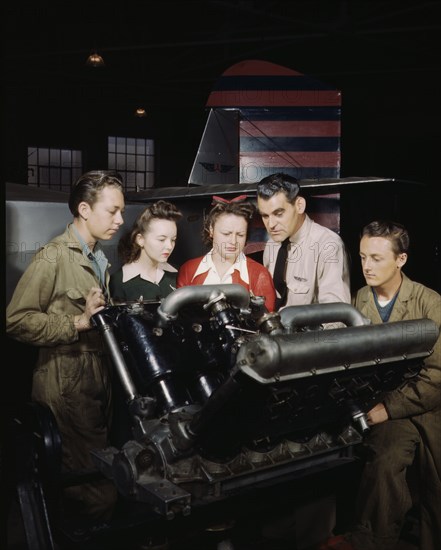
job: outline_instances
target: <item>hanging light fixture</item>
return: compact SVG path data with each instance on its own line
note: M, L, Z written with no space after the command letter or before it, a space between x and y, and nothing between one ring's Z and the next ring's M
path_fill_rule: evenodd
M93 67L103 67L105 64L103 59L101 55L100 55L95 51L93 51L89 56L86 61L86 65Z
M138 107L135 111L135 116L139 118L145 118L147 115L145 108L141 107Z

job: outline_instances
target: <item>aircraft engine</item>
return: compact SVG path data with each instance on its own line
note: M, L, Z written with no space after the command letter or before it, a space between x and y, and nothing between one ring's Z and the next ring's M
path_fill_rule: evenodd
M253 486L298 477L314 468L325 469L352 459L354 447L360 443L368 426L365 413L388 392L417 374L425 358L429 355L438 335L436 324L428 319L373 325L350 305L339 303L284 308L279 314L266 312L263 297L252 297L240 284L194 286L177 289L161 302L141 302L109 306L92 318L103 335L121 385L130 419L130 430L121 446L94 450L93 456L96 466L128 498L148 503L155 512L171 520L177 514L189 515L193 506L208 503Z

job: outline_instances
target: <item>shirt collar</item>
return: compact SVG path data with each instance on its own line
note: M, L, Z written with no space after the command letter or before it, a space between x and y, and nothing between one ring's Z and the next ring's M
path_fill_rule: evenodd
M74 224L71 224L71 227L74 234L78 240L84 255L89 259L94 259L89 256L91 255L96 257L97 256L98 248L96 251L92 251L88 244L87 244L78 231ZM97 243L95 248L97 248L98 243Z
M91 264L92 267L98 278L101 282L104 287L106 278L106 271L109 264L104 252L101 248L98 242L96 243L93 252L88 245L81 236L73 223L72 225L72 229L79 242L80 246L82 250L83 254Z
M131 262L133 263L122 265L122 279L123 283L124 283L138 276L146 281L141 272L140 263L138 262ZM156 271L155 280L156 285L160 282L165 272L176 272L177 270L167 262L158 264Z
M72 231L77 238L84 255L88 259L92 261L96 261L99 266L104 269L108 265L108 261L101 246L99 242L97 242L93 251L79 233L74 224L71 224Z
M309 232L312 224L312 219L306 214L303 222L301 226L298 231L293 235L295 236L290 237L290 244L297 243L301 242L306 236Z
M200 274L209 272L205 284L213 283L210 279L212 274L214 279L218 280L220 279L217 273L216 268L213 262L212 255L213 250L211 250L201 260L193 276L193 278ZM236 269L239 273L240 279L249 285L249 277L246 257L243 252L237 258L235 263L231 265L227 272L225 274L223 278L224 280L227 276L231 276Z
M300 243L306 236L309 232L313 221L306 213L305 218L300 228L294 235L289 237L288 254L291 250L290 245ZM268 242L273 243L279 246L281 246L282 243L278 241L274 241L272 238L268 238ZM276 247L276 252L278 249Z

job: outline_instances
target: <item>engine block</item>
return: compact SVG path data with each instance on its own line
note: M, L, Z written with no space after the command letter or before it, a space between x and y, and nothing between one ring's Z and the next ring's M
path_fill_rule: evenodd
M232 284L191 286L178 289L160 302L140 302L109 306L94 316L93 321L102 333L119 379L130 420L130 430L121 446L95 450L92 454L96 465L116 486L125 497L148 503L155 512L169 519L178 514L189 515L193 506L208 503L253 486L301 476L312 469L325 469L352 459L354 449L369 429L365 413L391 391L418 374L424 359L430 354L438 335L436 324L428 319L373 325L350 305L339 303L284 308L280 313L267 313L262 297L251 297L244 287Z

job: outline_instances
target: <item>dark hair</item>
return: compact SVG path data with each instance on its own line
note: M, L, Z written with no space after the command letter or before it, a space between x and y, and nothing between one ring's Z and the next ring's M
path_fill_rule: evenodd
M391 241L393 253L397 256L400 254L408 252L410 241L408 233L404 226L396 222L383 220L378 220L370 223L363 228L361 232L360 238L365 237L382 237Z
M102 190L106 187L114 187L120 189L123 194L124 190L121 175L114 171L98 171L90 171L80 176L71 189L68 205L70 210L74 217L79 217L78 207L81 202L86 202L92 207L97 201Z
M256 211L255 207L252 203L246 202L233 202L215 202L212 208L205 217L202 233L202 239L205 244L211 246L213 241L210 232L210 228L214 226L219 217L224 214L231 214L242 217L246 220L248 225L247 230L247 237L248 233L249 225Z
M118 244L118 253L123 263L130 263L139 259L141 252L141 248L136 242L136 236L139 234L143 235L147 232L152 221L156 219L173 221L176 222L182 217L182 213L178 210L174 204L163 200L160 200L146 207L137 218L134 223L131 230L125 233L121 238Z
M284 193L288 202L293 204L299 193L300 187L297 178L288 174L282 173L276 173L263 178L257 185L257 196L265 200L267 200L280 192Z

